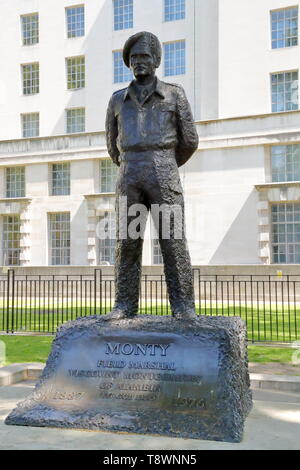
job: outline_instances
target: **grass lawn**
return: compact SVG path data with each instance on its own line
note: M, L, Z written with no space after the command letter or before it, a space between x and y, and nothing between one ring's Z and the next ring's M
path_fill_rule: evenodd
M55 337L45 336L24 336L0 335L0 341L4 341L6 350L6 357L5 366L13 363L32 362L46 362L48 356L50 352L52 342Z
M202 305L199 312L199 305L196 312L213 316L218 315L229 316L236 315L242 317L246 322L249 341L264 341L291 342L300 338L300 307L295 305L269 306L268 308L261 306L247 305L234 307L229 305L225 308L220 304L210 307ZM63 304L45 308L43 305L33 304L30 308L15 304L13 315L11 310L7 313L6 309L0 307L0 331L4 331L35 332L55 333L58 326L67 321L83 316L105 313L111 310L112 305L106 304L100 305L95 308L91 306L81 305L67 305ZM171 312L165 305L150 305L140 308L140 313L147 313L156 315L164 315Z
M264 346L252 345L248 345L248 356L249 362L265 363L269 363L273 362L291 364L292 362L292 355L295 351L295 348L281 347Z
M29 362L45 362L49 354L52 342L54 338L53 336L26 336L0 335L0 341L4 341L6 348L6 359L5 366L12 363ZM263 363L274 362L291 363L292 353L296 350L292 348L266 346L248 345L248 352L249 362L258 362Z

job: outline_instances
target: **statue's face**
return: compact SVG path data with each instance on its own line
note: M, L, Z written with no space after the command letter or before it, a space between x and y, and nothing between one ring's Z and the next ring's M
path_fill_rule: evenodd
M143 77L155 74L156 65L155 64L155 57L153 56L149 45L143 41L139 41L133 45L130 51L130 67L134 74L135 78Z

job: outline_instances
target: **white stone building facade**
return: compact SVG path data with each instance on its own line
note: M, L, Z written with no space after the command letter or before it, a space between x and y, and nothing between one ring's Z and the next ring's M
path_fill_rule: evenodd
M41 266L93 266L113 262L114 240L99 241L96 228L101 220L113 221L115 168L111 166L105 143L104 124L107 105L112 92L128 85L131 74L120 61L120 52L126 39L137 31L146 30L156 33L163 45L163 60L157 75L163 81L183 84L192 107L200 139L198 151L180 171L185 195L187 236L193 265L241 265L300 264L300 117L298 91L300 61L298 19L300 3L287 0L154 0L85 0L80 3L68 0L0 0L5 20L0 31L1 46L0 119L0 209L1 244L0 265ZM149 224L144 245L143 265L160 263L159 253L153 241Z

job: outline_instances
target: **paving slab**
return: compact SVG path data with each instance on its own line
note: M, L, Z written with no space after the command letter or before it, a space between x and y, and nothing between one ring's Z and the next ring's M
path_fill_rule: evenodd
M260 374L282 375L299 376L300 378L300 364L274 362L270 363L254 363L250 362L248 366L249 366L249 373Z
M4 419L15 406L17 402L22 401L33 389L35 381L27 381L0 387L0 450L52 450L56 449L75 450L195 450L300 450L300 393L273 390L253 390L254 406L246 421L244 437L243 442L236 444L192 439L170 438L159 436L140 435L97 431L89 431L16 426L9 426L4 424Z
M272 389L276 390L297 392L300 393L300 377L296 376L263 374L250 374L250 378L251 384L252 389L267 389L271 390Z
M42 371L45 366L45 363L16 363L8 366L2 367L0 369L0 386L9 385L29 379L38 379L40 376Z

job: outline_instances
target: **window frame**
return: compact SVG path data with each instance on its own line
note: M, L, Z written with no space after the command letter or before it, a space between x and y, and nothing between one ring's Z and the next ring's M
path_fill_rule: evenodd
M271 50L279 50L292 47L295 47L299 45L299 6L297 5L292 5L292 6L270 10L270 46ZM275 32L273 29L273 23L272 14L274 13L285 12L293 9L297 9L297 27L296 44L288 45L285 44L282 46L273 47L273 44L274 40L279 41L280 39L276 38L276 39L273 40L273 32ZM286 27L286 17L284 16L282 20L283 22L283 32L284 34L285 33ZM285 43L288 38L283 34L284 37L281 39L284 43ZM278 28L277 27L276 32L277 34L279 32ZM290 39L293 38L291 35Z
M179 18L173 18L167 19L167 2L171 0L163 0L163 20L164 22L168 22L184 20L186 17L186 1L184 0L173 0L175 4L176 1L182 2L184 3L183 8L183 16ZM182 11L181 9L180 11Z
M32 112L28 113L22 113L21 116L21 122L22 138L30 138L39 137L40 133L40 113L38 112ZM38 116L38 119L34 122L37 122L37 133L34 135L25 135L26 132L24 132L25 130L25 123L24 118L27 117L32 116L34 115ZM26 124L32 124L30 122Z
M48 265L53 266L67 266L71 264L71 213L67 211L61 211L57 212L50 212L47 214L48 222L48 236L49 250L48 254L49 260ZM51 242L56 240L52 238L51 234L60 230L56 229L51 230L51 218L58 215L69 215L69 220L57 220L53 222L56 224L65 223L69 223L69 228L66 232L70 236L66 239L68 243L68 246L64 247L63 246L53 247ZM54 263L53 260L57 260L59 258L64 260L63 256L66 256L68 261L67 263ZM53 250L59 250L59 256L56 255L54 256ZM67 255L63 254L63 250L67 250ZM58 241L62 241L62 237L60 236Z
M112 14L113 20L113 31L121 31L129 29L132 29L134 26L134 4L133 0L112 0L113 2L113 16ZM126 22L130 25L124 27L124 23L125 23L124 19L122 19L122 27L116 27L116 25L121 23L121 20L118 24L116 21L116 17L124 17L124 13L123 11L121 16L121 14L117 15L116 13L116 9L119 8L120 10L120 7L116 7L116 2L122 2L120 1L125 2L127 1L131 3L130 4L131 12L128 14L129 18ZM124 9L124 4L123 7Z
M73 134L82 133L86 132L86 108L84 107L76 107L72 108L66 108L65 111L65 128L66 134ZM68 125L69 127L68 119L72 117L67 114L73 111L80 111L78 110L83 111L83 121L83 129L81 130L69 130ZM76 116L77 118L79 117L77 116Z
M152 264L156 266L163 265L164 263L160 245L159 240L158 238L152 238L151 240L152 260ZM157 260L160 262L156 262Z
M65 23L66 39L74 39L78 38L83 37L86 35L85 32L85 5L83 4L75 4L77 5L73 5L67 6L65 8ZM72 10L73 9L79 9L82 8L83 10L83 34L81 34L73 36L69 36L69 32L68 25L69 27L68 18L68 11Z
M116 236L116 212L112 210L108 210L103 212L103 213L99 218L99 225L102 220L108 218L108 223L113 223L113 227L110 226L108 231L110 234L114 234L114 238L108 238L102 239L98 237L98 242L97 255L98 263L99 265L108 263L110 265L115 265L115 258ZM104 257L102 257L101 253L103 249L105 253L108 249L109 256L104 255ZM108 258L110 259L103 259ZM106 245L107 242L107 247Z
M20 242L21 238L21 222L19 214L3 214L1 218L1 226L2 238L1 242L2 252L2 262L3 266L20 266L21 262L20 258L21 250ZM5 232L5 219L9 218L19 219L13 222L12 221L13 225L18 224L18 231L13 230L13 231ZM17 262L13 263L8 263L6 260L10 258L9 254L7 257L6 254L8 252L17 252L17 256L12 256L16 258ZM6 241L8 244L16 242L20 246L16 247L5 247ZM7 237L5 236L7 233L12 234L18 233L18 237L16 239L12 236Z
M24 14L20 15L21 31L21 45L26 47L29 46L33 46L39 44L39 12L31 12L33 13ZM24 32L24 24L23 20L26 18L35 17L33 16L37 16L37 39L35 42L25 43Z
M21 198L26 197L26 168L23 164L18 166L9 166L5 167L5 198L13 199L16 198ZM11 188L9 191L9 189L8 174L10 169L18 169L22 170L21 181L21 186L19 190L19 191L22 195L16 195L18 192L17 188L16 190L15 188L13 195L10 195L12 192ZM16 183L16 177L14 183Z
M83 89L86 87L86 70L85 55L77 55L79 56L75 56L67 57L65 58L66 68L66 79L67 91L74 91L78 90ZM80 84L82 79L78 80L76 79L76 84L77 86L72 87L70 86L69 88L69 83L72 83L71 81L69 82L69 75L73 75L71 70L69 71L69 61L73 60L75 59L84 59L82 64L77 64L77 66L84 66L84 74L83 85L78 86L79 82ZM79 73L83 73L78 71L74 72L76 73L76 77ZM71 64L70 64L71 67L73 65Z
M99 160L99 192L105 194L115 193L116 191L116 184L118 169L117 165L114 164L110 158L104 158ZM107 179L111 177L111 181L109 183L101 181L105 178ZM102 172L106 170L110 170L109 174L103 175ZM102 167L109 162L109 168L102 168ZM115 190L109 190L107 189L112 188L113 185L114 189Z
M22 87L22 95L25 96L30 96L34 95L39 94L40 90L40 71L39 62L31 62L29 63L21 64ZM30 78L26 78L24 77L25 67L33 66L37 64L37 70L31 70L30 72L31 76ZM30 86L26 87L25 84L25 80L30 81ZM25 90L31 90L33 89L36 91L31 91L26 93ZM32 77L35 72L37 75L37 77L33 78ZM34 81L34 80L38 83L33 85Z
M187 51L186 44L186 40L184 39L181 39L173 41L168 41L163 43L163 51L164 63L164 67L163 74L164 72L164 77L169 77L181 75L186 75L186 49ZM184 72L179 72L175 70L174 73L166 73L167 71L166 60L167 56L166 47L171 45L180 44L180 43L184 44ZM175 54L173 58L172 56L172 62L175 62L176 57ZM182 67L182 65L181 65L177 67Z
M132 72L125 64L122 57L122 50L114 50L112 51L113 69L113 82L114 84L123 83L127 83L132 81L134 77ZM118 74L116 71L116 58L117 54L118 54L120 58L119 63L123 62L122 63L122 69L123 79L121 80L116 81L116 77ZM124 74L125 76L126 79L124 79ZM117 69L119 68L121 67L117 67Z
M290 112L299 110L299 69L294 69L290 70L287 70L271 72L270 75L270 83L271 103L271 113L273 114L283 112ZM279 101L278 98L275 103L273 100L273 76L282 74L285 75L291 73L289 74L297 73L297 108L293 109L286 109L286 105L287 101L285 99L284 102L284 109L282 110L273 110L273 108L275 104L278 109L278 105ZM286 82L285 77L283 81L284 86L283 95L284 93L284 97L288 92L285 87ZM280 96L278 92L277 91L276 96L276 97ZM278 86L279 82L278 79L276 85ZM292 103L292 99L288 102ZM293 80L291 80L291 83L293 83ZM290 93L293 94L292 90Z
M282 145L275 145L271 146L270 153L271 179L271 183L290 182L300 181L300 144L284 144ZM277 156L278 160L281 156L283 158L282 169L277 169L273 163ZM299 179L296 178L297 172L295 171L295 167L297 170L297 154L299 161ZM284 172L283 179L279 178ZM280 152L281 148L282 150L281 155ZM278 152L275 151L278 150Z
M52 162L50 165L50 171L51 177L50 190L51 188L50 195L53 196L67 196L71 195L71 162ZM55 166L62 166L62 171L59 173L59 171L54 171ZM54 183L55 179L54 173L63 175L57 178L57 184ZM67 181L67 185L61 184ZM66 169L68 170L64 170L64 166Z
M271 262L273 264L297 264L300 262L295 260L295 256L298 255L300 260L300 203L292 202L277 203L275 202L270 204L270 212L271 220L270 218L271 238L271 255L272 253ZM286 220L283 222L279 220L274 222L273 217L273 207L285 207L284 215ZM296 211L292 210L293 218L294 220L295 216L295 212L299 212L299 221L287 221L287 210L288 206L295 206L295 205L299 206L299 210ZM299 234L299 241L292 241L294 242L287 241L288 234L290 234L294 237L295 234ZM295 233L295 229L288 233L288 225L296 225L297 223L299 226L299 231ZM285 261L280 260L280 256L279 247L283 245L285 248L285 252L281 254L285 257ZM294 253L289 253L289 246L294 246L299 245L299 253L296 253L294 247ZM275 235L276 236L274 228L275 223L278 225L278 229L277 233L278 237L277 243L274 239ZM279 236L283 234L285 235L285 242L279 241ZM294 261L291 262L288 258L289 255L294 256ZM275 254L274 245L278 245L278 253ZM283 230L279 230L279 226L283 226L286 228ZM278 260L275 262L275 256L278 256ZM277 212L277 216L280 214Z

